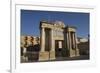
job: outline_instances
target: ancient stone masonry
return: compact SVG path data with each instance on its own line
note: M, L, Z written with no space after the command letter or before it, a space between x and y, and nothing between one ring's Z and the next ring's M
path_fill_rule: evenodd
M46 60L51 60L56 59L56 52L57 54L56 50L58 49L62 49L61 50L65 49L65 52L68 53L64 56L68 57L66 56L72 57L79 56L79 51L77 47L76 38L77 38L76 35L76 29L75 27L65 26L63 22L58 21L54 23L47 22L45 21L41 21L40 24L40 37L41 41L40 39L41 50L39 56L39 61Z
M79 50L77 46L77 41L76 28L71 26L65 26L65 24L63 22L59 21L53 22L41 21L40 24L40 28L39 26L40 31L40 35L39 37L27 36L21 36L21 59L23 59L23 61L29 61L30 59L29 57L31 57L31 59L35 57L34 56L36 57L36 55L38 60L36 61L44 61L51 60L55 60L59 57L75 57L80 55L79 52ZM37 46L41 49L37 52L39 53L35 53L29 52L31 53L32 53L30 56L29 53L27 57L25 54L28 53L27 49L28 51L28 48L27 47L37 45L35 44L40 44ZM33 48L36 49L37 49L37 47ZM31 55L34 54L33 56ZM40 55L37 55L38 54Z

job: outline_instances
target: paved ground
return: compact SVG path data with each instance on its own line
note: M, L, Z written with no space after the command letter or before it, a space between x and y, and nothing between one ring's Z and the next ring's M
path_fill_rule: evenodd
M80 60L89 60L89 55L81 55L83 56L73 57L59 57L54 60L48 60L51 61L67 61Z
M26 62L23 63L27 63L38 62L45 62L58 61L67 61L80 60L89 60L89 55L80 55L82 56L74 57L59 57L54 60L42 61L35 61L37 60L32 61L28 62L30 61Z
M89 59L89 56L87 55L82 55L84 56L72 57L58 57L56 60L60 61L65 60L84 60Z

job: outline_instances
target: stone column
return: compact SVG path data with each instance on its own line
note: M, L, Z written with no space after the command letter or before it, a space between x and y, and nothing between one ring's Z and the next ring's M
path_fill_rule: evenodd
M75 55L75 49L74 51L72 46L73 46L72 40L73 40L72 36L74 35L70 33L72 32L69 32L69 55L70 57L74 57Z
M77 38L76 34L74 34L75 40L75 49L76 47L75 51L76 49L75 54L77 56L79 56L79 50L77 44Z
M53 35L53 29L51 29L50 33L51 31L50 36L51 34L50 39L51 37L50 41L51 39L50 46L51 44L50 55L50 60L56 59L55 58L55 45Z
M53 34L53 30L51 28L51 51L55 51L55 49L54 46L55 48L54 43Z
M76 40L75 42L75 35L74 37L75 33L72 34L73 40L73 49L77 48L75 47L76 45L75 44Z
M69 51L70 46L69 48L70 45L69 44L69 34L67 32L67 48Z
M42 27L41 32L41 38L40 36L41 40L41 44L40 42L41 46L41 49L39 53L39 61L42 61L49 60L49 52L46 52L45 49L45 37L46 39L45 34L45 28Z
M75 40L75 48L79 48L77 46L77 39L76 34L74 34Z
M45 50L45 32L43 27L41 30L41 52L44 52Z
M69 39L69 49L72 49L71 37L71 33L69 32L68 31Z

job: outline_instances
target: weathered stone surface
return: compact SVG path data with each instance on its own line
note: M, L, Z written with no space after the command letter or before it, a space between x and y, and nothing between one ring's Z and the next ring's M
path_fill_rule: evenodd
M76 39L77 39L76 34L76 29L75 27L71 27L67 26L65 27L64 23L60 22L53 23L47 22L41 22L40 25L40 40L36 41L38 40L35 38L32 39L32 36L27 36L27 40L24 40L24 37L20 38L22 39L21 42L22 45L21 46L25 45L25 44L29 46L29 45L33 45L34 46L35 44L39 44L40 45L39 56L39 61L55 60L56 58L55 54L57 54L56 49L66 49L63 53L66 53L64 52L69 53L64 56L68 57L75 57L80 55L79 52L79 48L78 50ZM58 50L59 52L58 51L58 55L60 51L61 54L62 52L62 50ZM27 42L27 43L24 42L28 41ZM59 56L62 57L63 57L63 56Z
M49 52L45 52L47 51L43 52L39 52L39 61L44 61L49 60Z
M52 60L56 59L55 56L55 51L50 51L50 60Z

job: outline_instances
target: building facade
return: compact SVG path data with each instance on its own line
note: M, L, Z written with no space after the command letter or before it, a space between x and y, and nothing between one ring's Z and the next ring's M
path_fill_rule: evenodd
M79 56L79 50L77 46L76 39L76 28L74 27L65 26L63 22L58 21L54 23L43 21L41 21L40 24L40 42L41 48L39 56L39 61L46 60L50 60L57 59L55 58L60 56L56 54L60 53L59 54L62 52L63 54L64 52L67 53L62 56L64 57L72 57Z
M22 62L27 61L29 61L30 55L32 59L33 58L35 57L33 56L37 57L37 61L44 61L51 60L55 60L59 57L75 57L81 55L79 54L79 50L77 44L76 28L74 27L69 26L65 26L65 24L63 22L59 21L53 22L41 21L40 24L40 37L26 36L21 36L21 58ZM29 48L27 47L32 46L32 48L31 49L37 49L37 47L40 49L37 51L33 50L35 51L32 50L33 51L29 53L28 50L29 49L31 48ZM34 48L34 46L38 45L36 44L40 44L36 47ZM38 52L39 53L34 53L34 52Z

